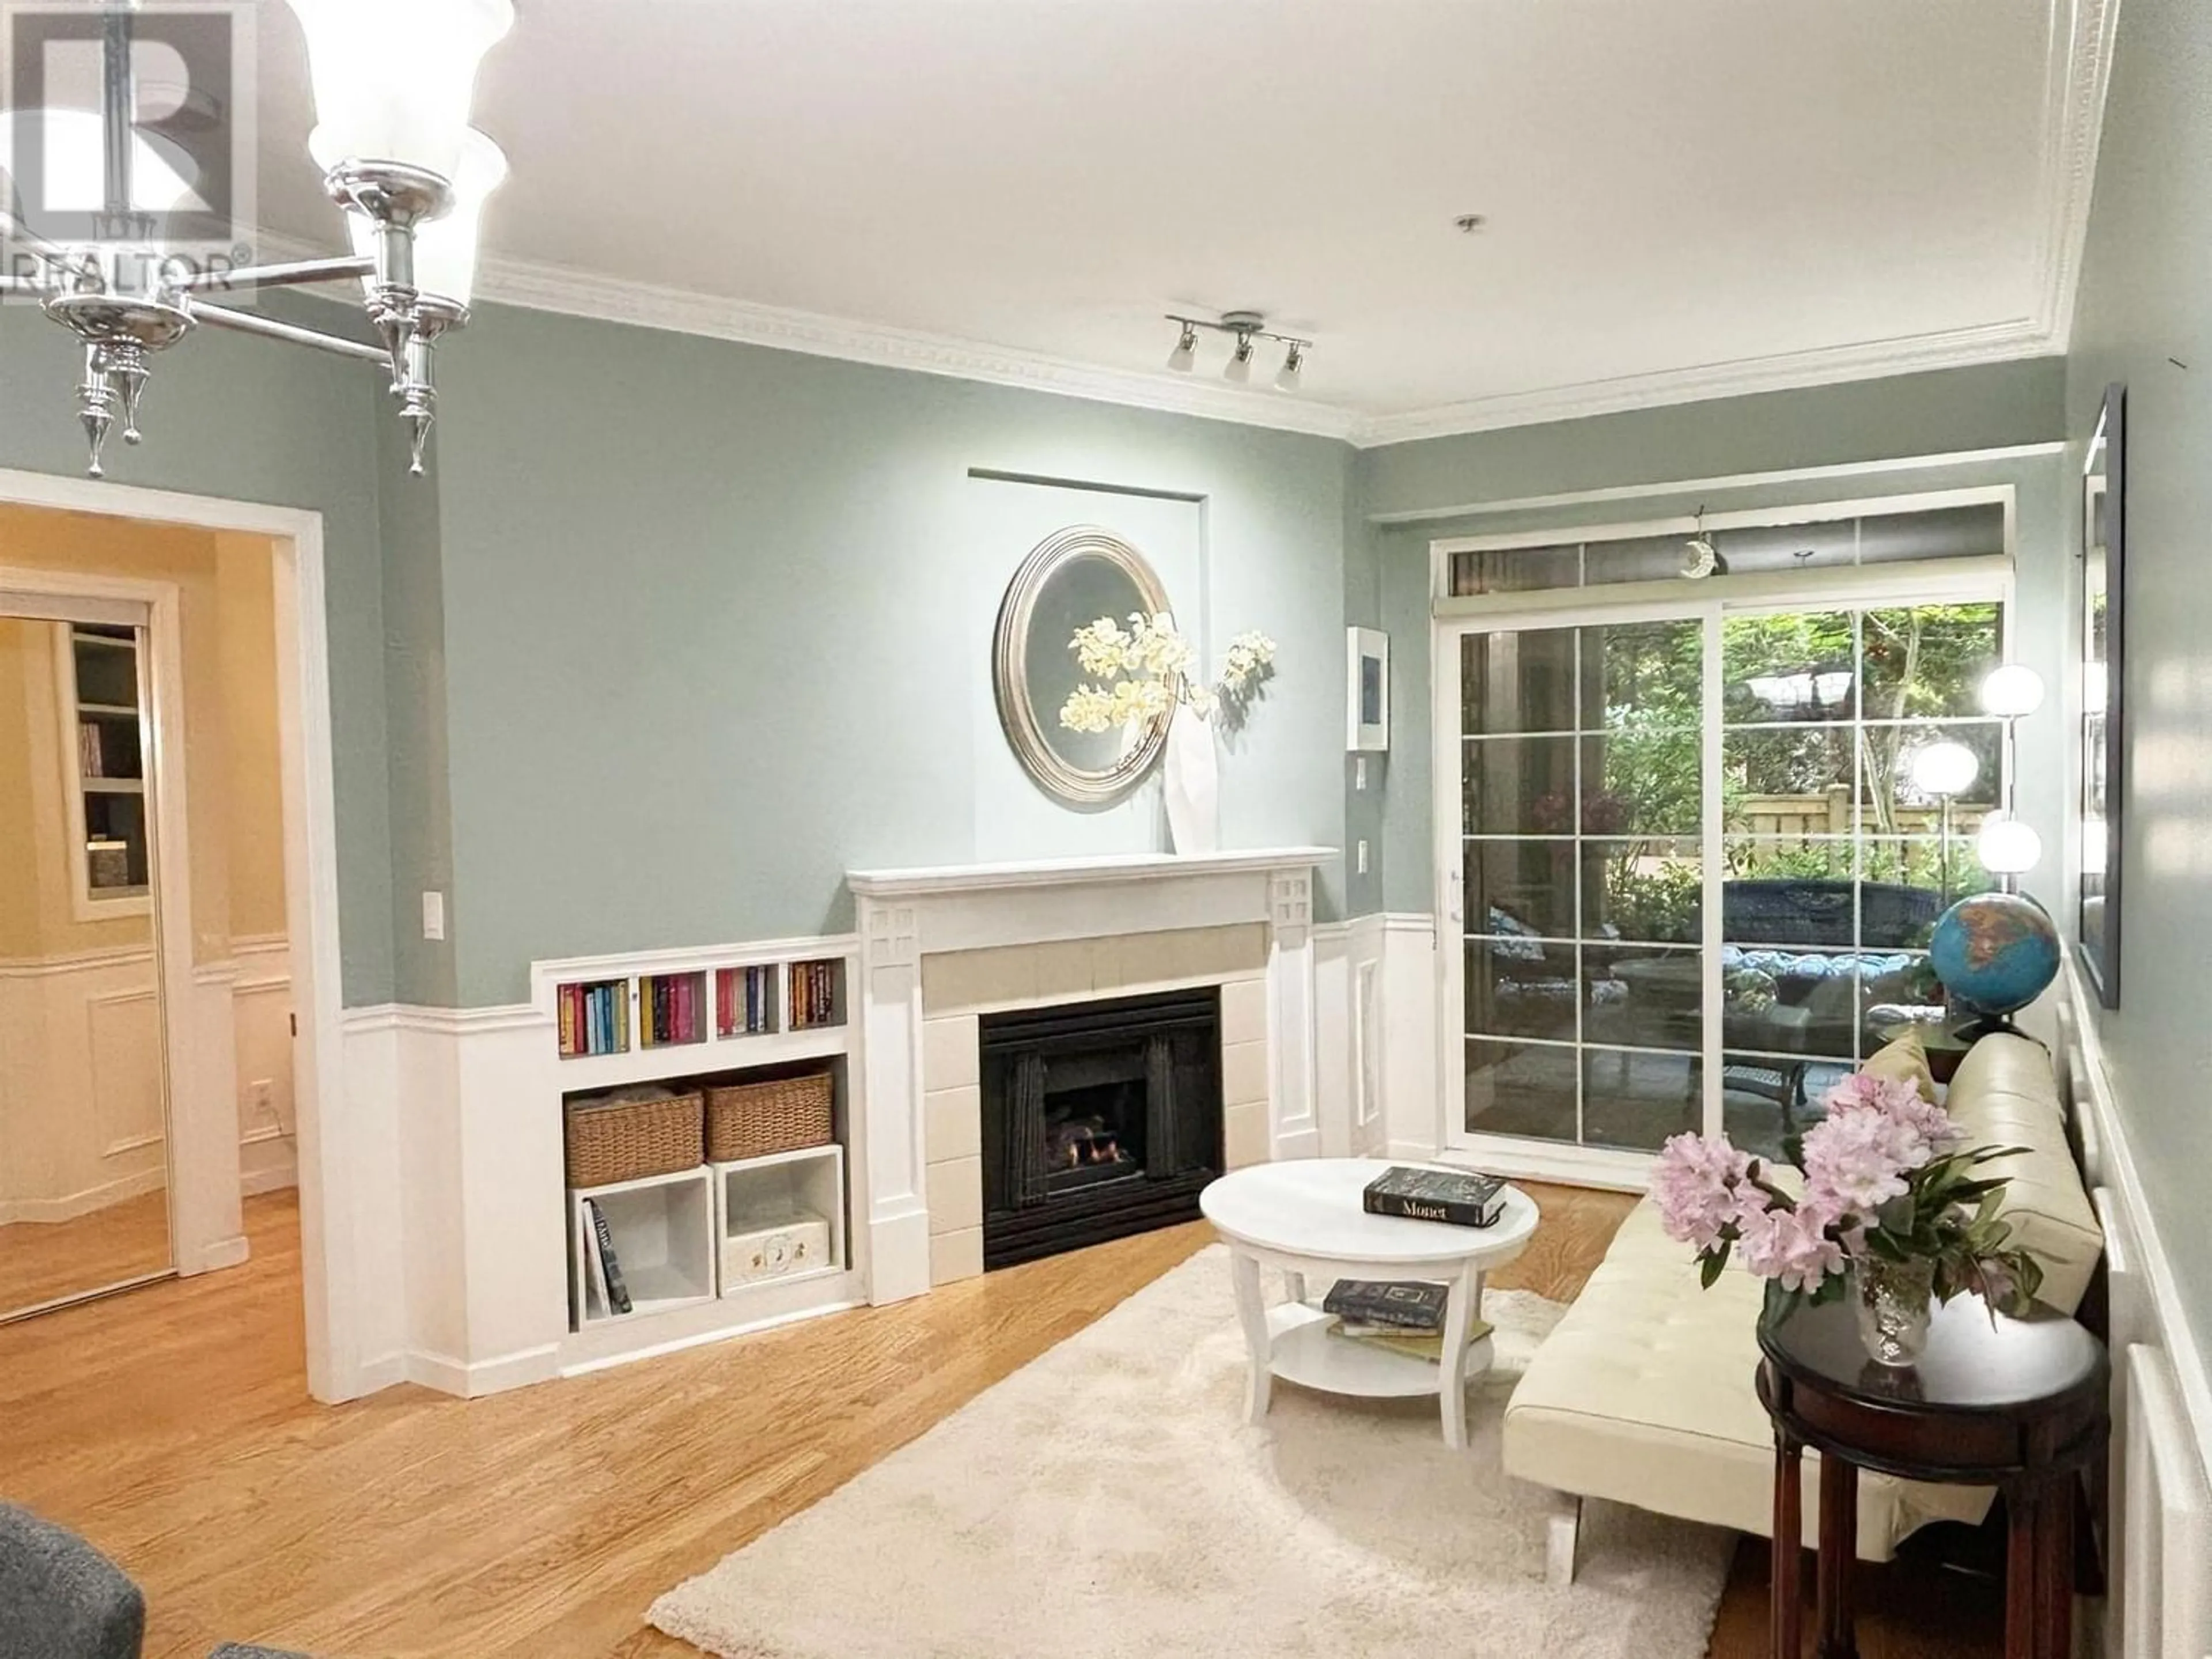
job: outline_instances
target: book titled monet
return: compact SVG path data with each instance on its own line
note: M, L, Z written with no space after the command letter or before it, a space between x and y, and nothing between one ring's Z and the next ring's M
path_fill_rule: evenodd
M1504 1183L1497 1178L1472 1172L1393 1166L1368 1184L1364 1191L1364 1207L1366 1212L1433 1221L1485 1229L1497 1223L1504 1208Z

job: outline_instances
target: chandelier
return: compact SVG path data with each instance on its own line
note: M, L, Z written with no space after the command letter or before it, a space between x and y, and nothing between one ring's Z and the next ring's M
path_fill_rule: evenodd
M0 156L0 221L15 258L0 276L0 297L28 297L82 342L83 369L76 399L95 478L110 428L119 421L125 442L137 444L139 405L156 357L204 324L371 362L384 370L410 437L410 472L419 475L437 404L433 363L439 339L467 322L483 206L507 172L500 148L468 123L481 59L513 26L513 0L288 0L306 34L317 123L307 145L328 195L344 211L352 251L343 255L238 267L183 258L162 234L171 212L192 196L190 165L139 128L132 8L126 1L108 6L101 21L100 111L50 108L16 112L16 135L33 120L46 179L71 166L94 170L105 205L93 237L46 234L5 150ZM209 299L211 292L357 281L380 345L331 335Z

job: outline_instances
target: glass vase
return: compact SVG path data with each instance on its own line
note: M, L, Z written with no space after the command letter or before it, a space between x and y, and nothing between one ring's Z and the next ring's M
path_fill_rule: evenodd
M1874 1362L1887 1367L1907 1368L1916 1364L1926 1347L1932 1309L1934 1263L1923 1259L1899 1263L1872 1256L1852 1260L1849 1288L1863 1345Z

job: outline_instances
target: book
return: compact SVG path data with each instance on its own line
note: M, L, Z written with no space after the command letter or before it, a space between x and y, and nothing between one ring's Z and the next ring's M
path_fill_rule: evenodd
M1445 1285L1425 1281L1370 1281L1340 1279L1334 1284L1322 1303L1323 1311L1355 1324L1417 1331L1440 1331L1444 1318L1448 1293Z
M632 1312L633 1304L622 1273L609 1226L595 1200L585 1200L585 1205L592 1226L598 1255L604 1273L609 1308L617 1315Z
M1472 1172L1393 1166L1368 1184L1364 1192L1364 1208L1369 1213L1420 1219L1476 1228L1486 1228L1496 1223L1504 1210L1504 1182L1497 1178Z
M587 1200L585 1219L587 1224L583 1243L585 1282L583 1300L587 1314L592 1300L595 1296L604 1316L611 1316L612 1308L608 1291L599 1242L595 1231L590 1228L591 1209Z
M1351 1326L1340 1320L1330 1328L1330 1335L1363 1342L1408 1356L1441 1364L1444 1338L1442 1331L1418 1332ZM1466 1343L1470 1346L1490 1335L1494 1328L1488 1322L1477 1319L1470 1321Z

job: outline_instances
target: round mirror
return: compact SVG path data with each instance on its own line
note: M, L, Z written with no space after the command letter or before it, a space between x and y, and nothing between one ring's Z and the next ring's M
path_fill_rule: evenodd
M1164 745L1168 715L1105 733L1078 732L1060 725L1060 710L1084 678L1071 642L1076 631L1104 617L1124 623L1133 612L1152 617L1168 611L1167 597L1157 574L1136 549L1101 528L1079 526L1057 532L1030 551L1009 586L998 617L994 655L994 687L1002 726L1017 756L1042 788L1065 801L1089 807L1110 804L1139 782Z

